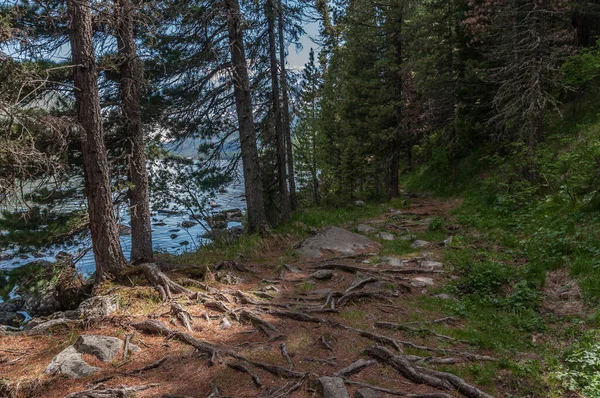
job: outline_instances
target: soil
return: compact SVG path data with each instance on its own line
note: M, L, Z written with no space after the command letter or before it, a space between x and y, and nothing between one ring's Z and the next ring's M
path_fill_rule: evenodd
M159 293L141 279L132 280L135 286L112 285L101 293L119 294L122 306L116 315L71 329L59 329L41 336L18 334L0 337L0 377L9 381L11 393L20 390L19 396L58 398L96 386L99 380L112 376L102 384L108 387L157 383L156 387L135 393L135 397L208 397L216 386L224 397L278 396L273 391L296 384L300 379L281 377L224 354L218 356L216 361L174 337L141 333L130 325L149 319L159 320L171 329L186 333L252 360L289 369L289 364L281 351L281 343L285 344L295 371L305 373L299 389L280 396L299 397L319 396L316 378L331 375L360 358L369 358L363 351L369 347L384 345L347 328L360 329L396 340L434 348L432 352L403 348L411 354L436 357L457 357L461 362L453 367L472 366L468 359L436 350L448 349L482 355L490 354L463 343L409 330L393 330L377 328L375 322L386 322L410 325L407 318L416 314L424 321L445 317L433 311L415 308L415 297L434 294L433 289L443 286L452 274L445 266L440 272L418 271L420 259L439 260L444 249L440 241L401 258L408 261L405 266L395 267L377 261L373 254L331 256L318 259L297 259L289 264L300 269L298 274L274 265L298 243L281 238L273 249L257 258L240 261L241 267L226 269L242 279L242 283L231 285L209 282L209 294L234 312L226 315L185 295L173 296L192 317L192 331L186 330L172 313L170 303L161 303ZM47 377L43 372L54 356L75 340L79 334L98 334L124 338L128 334L133 334L132 342L143 350L125 360L121 357L108 364L89 356L83 356L89 364L104 369L101 373L82 379L70 379L59 376ZM460 203L419 198L412 200L411 208L387 213L379 218L361 221L393 234L422 232L428 228L428 218L439 216L447 219L446 225L453 225L448 212ZM443 393L460 397L457 391L444 391L409 380L384 362L363 370L348 379L398 391L405 394ZM360 267L380 280L379 285L362 287L359 291L370 291L376 294L351 299L341 308L330 309L329 292L338 292L337 299L351 286L355 274L343 270L338 265ZM243 309L251 311L278 330L271 338L246 321L239 322L233 318ZM300 321L277 316L276 311L300 312L326 320L321 323ZM318 269L332 265L333 275L329 280L310 281L309 276ZM227 364L242 364L259 377L263 387L257 388L250 375L230 368ZM417 277L433 278L434 287L412 287L411 280ZM131 371L156 362L164 356L167 360L156 368L131 375ZM239 289L260 304L243 304L236 297ZM391 268L417 270L412 275L388 272ZM219 328L223 316L228 317L232 327L226 329ZM361 386L346 384L350 396ZM178 281L176 272L166 272L174 280ZM189 289L197 291L197 287L186 284ZM419 364L434 369L437 365ZM452 327L460 327L460 322L454 322ZM395 354L402 354L387 344ZM331 312L317 312L329 308ZM273 297L266 300L265 293Z

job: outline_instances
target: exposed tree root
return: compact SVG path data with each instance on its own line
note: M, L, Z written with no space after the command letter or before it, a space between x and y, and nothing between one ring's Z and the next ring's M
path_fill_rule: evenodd
M192 291L180 285L173 281L159 269L157 265L152 263L147 263L140 266L148 280L161 294L163 302L165 302L172 299L172 294L193 294Z
M270 338L281 335L280 331L272 324L264 320L254 313L246 310L242 310L240 314L240 320L247 320L256 328L260 331L264 333Z
M189 312L185 311L180 304L176 302L171 302L171 312L180 322L188 331L192 331L192 325L191 327L192 318Z
M360 290L356 291L352 291L345 294L337 300L337 307L340 308L345 306L345 305L353 300L366 297L371 298L375 298L383 300L388 300L388 296L394 293L389 291L365 291Z
M328 350L331 351L335 351L333 347L330 342L329 343L325 337L326 336L320 336L319 342Z
M345 383L369 388L378 391L383 392L387 394L399 396L403 396L411 398L454 398L453 396L443 393L435 393L415 394L411 394L391 389L381 387L371 384L344 379Z
M441 339L453 342L458 342L460 341L452 337L440 334L428 329L422 328L417 329L404 325L395 323L385 322L376 322L374 326L381 328L393 330L399 330L416 333L425 333Z
M69 394L64 398L109 398L122 397L124 398L129 397L138 392L153 388L158 386L158 384L146 384L148 385L132 386L106 387L102 385L98 386L93 389Z
M290 378L303 378L305 373L290 370L277 366L251 360L228 349L222 348L212 343L200 340L186 333L179 331L170 329L160 321L151 320L144 321L132 324L133 327L141 331L156 334L171 335L177 338L184 343L196 348L199 352L210 355L210 363L215 364L218 360L218 355L225 355L248 363L256 367L264 370L275 375Z
M285 343L281 343L280 346L280 350L282 355L286 360L289 366L289 369L293 371L294 369L294 364L290 356L287 351L287 348Z
M237 371L248 374L252 379L253 382L257 388L261 388L263 385L258 375L257 375L253 373L245 366L240 364L234 363L227 363L227 366Z
M457 376L444 372L440 372L425 368L411 365L409 361L403 356L396 355L384 347L379 346L377 347L371 347L365 350L367 354L378 361L389 365L400 373L404 377L413 382L420 384L425 384L443 390L452 391L457 390L464 395L470 398L493 398L492 396L467 383L462 379Z
M377 361L364 359L361 358L348 366L334 373L334 376L346 378L358 373L370 366L377 364Z

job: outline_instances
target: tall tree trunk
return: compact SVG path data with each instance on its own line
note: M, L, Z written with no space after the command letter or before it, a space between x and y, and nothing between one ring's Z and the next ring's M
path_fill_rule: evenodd
M92 19L90 11L91 7L89 0L67 0L68 11L70 15L71 23L70 41L71 45L77 119L83 130L82 139L82 152L84 167L84 176L93 249L96 265L96 275L98 280L103 280L119 273L126 263L121 250L118 228L114 215L109 174L109 169L102 125L95 58L92 38L93 34Z
M121 104L124 122L124 132L130 142L130 157L129 174L132 185L129 195L132 235L131 262L150 262L153 257L151 223L144 135L142 128L140 101L143 69L140 61L136 53L133 22L134 10L130 0L117 0L116 5L117 27L117 40L121 74L120 89Z
M289 109L289 102L286 67L286 52L284 32L284 25L282 0L278 0L278 33L279 43L280 75L282 99L282 107L281 111L282 121L286 145L287 164L289 191L291 210L295 210L297 206L295 179L293 156L293 149L291 137L291 119Z
M399 197L400 196L399 187L399 172L401 149L401 136L404 129L402 126L405 124L403 118L403 98L404 84L402 71L403 63L402 31L403 17L402 11L397 22L398 25L396 34L395 47L396 52L395 57L395 61L397 70L396 85L396 98L398 105L396 110L397 114L397 126L392 143L392 151L390 163L390 176L388 196L388 200ZM400 3L399 7L404 7L403 3Z
M267 28L268 32L270 63L270 69L272 88L272 101L275 120L276 144L277 156L278 179L280 202L280 222L286 222L290 217L291 212L290 199L287 186L286 171L285 137L283 129L281 110L279 83L275 34L275 12L273 0L266 0L266 11L268 24Z
M267 225L261 179L255 128L252 111L252 102L249 79L243 41L243 33L241 25L241 13L238 0L225 0L224 4L227 12L227 20L228 26L234 89L239 127L239 131L247 207L248 217L248 229L250 233L266 231Z

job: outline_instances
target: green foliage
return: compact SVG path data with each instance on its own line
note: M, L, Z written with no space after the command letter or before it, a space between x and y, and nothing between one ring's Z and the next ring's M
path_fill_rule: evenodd
M557 366L555 370L551 373L551 378L559 382L565 390L581 392L587 397L592 398L600 398L600 344L598 341L600 334L595 330L584 333L584 336L570 348L564 360L565 364Z
M600 42L597 42L594 47L585 48L577 54L571 57L564 63L562 67L564 75L565 83L570 86L576 88L582 88L590 82L596 80L600 75Z

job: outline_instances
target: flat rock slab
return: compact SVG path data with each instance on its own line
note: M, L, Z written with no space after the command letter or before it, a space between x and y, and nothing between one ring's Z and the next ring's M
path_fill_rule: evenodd
M344 379L337 377L322 377L318 379L318 381L322 388L322 398L350 398L345 386Z
M66 348L55 357L45 370L45 373L50 375L63 374L73 378L78 378L90 376L101 371L103 369L89 365L82 359L82 354L77 351L74 346L71 345Z
M433 279L426 277L417 277L413 279L412 278L411 284L412 286L417 287L422 287L433 286L435 283Z
M120 351L124 343L121 339L115 337L96 335L81 335L74 344L74 347L78 352L93 355L105 362L112 361Z
M323 230L316 235L302 242L297 252L304 257L319 258L323 257L328 252L334 252L346 255L352 255L365 252L375 252L383 248L383 246L362 235L356 234L337 227L330 227Z
M330 279L333 275L333 271L331 270L326 269L322 270L319 270L310 275L311 278L318 280L326 280Z

